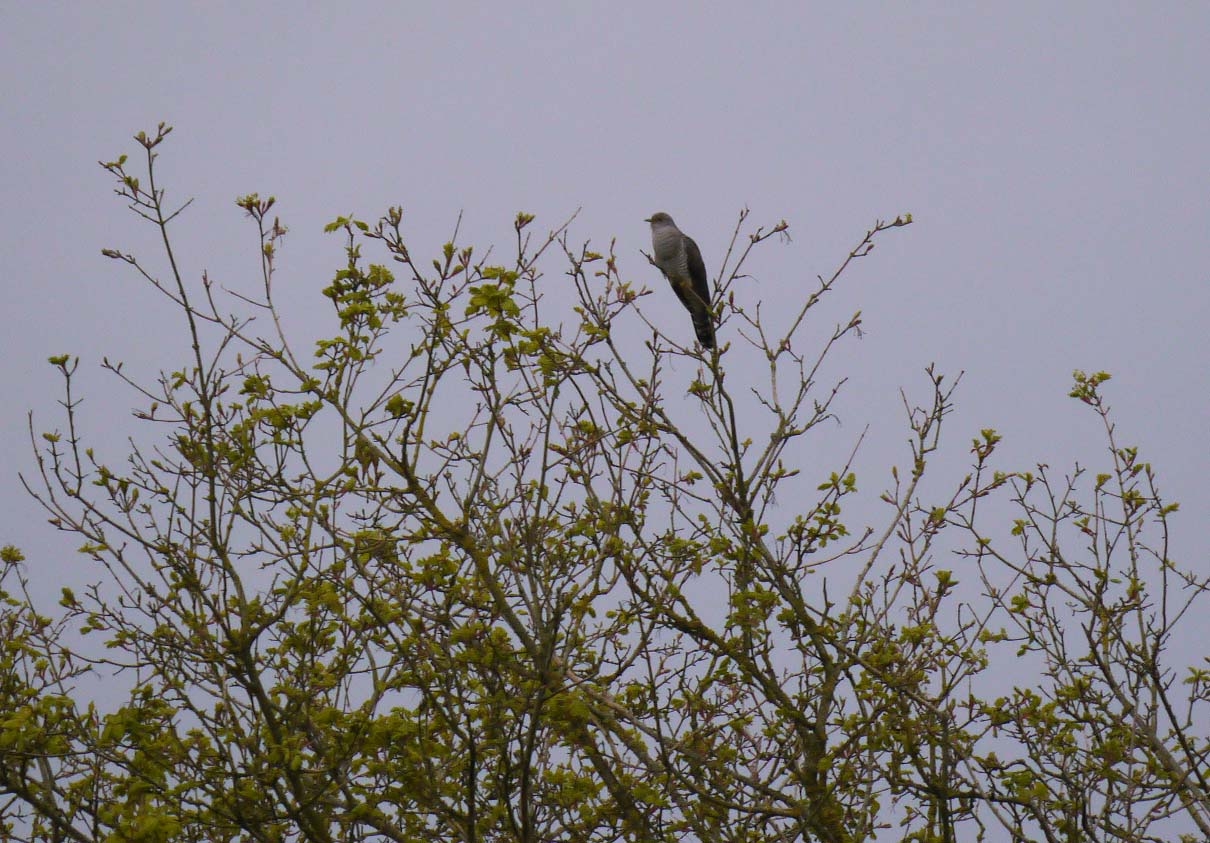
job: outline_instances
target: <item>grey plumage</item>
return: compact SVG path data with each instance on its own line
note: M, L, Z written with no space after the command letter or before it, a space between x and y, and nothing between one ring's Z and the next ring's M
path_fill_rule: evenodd
M655 263L669 282L680 301L690 313L694 329L699 342L704 348L711 349L715 343L715 336L710 305L711 295L709 283L701 253L695 241L680 231L667 213L657 212L645 221L651 223L654 258Z

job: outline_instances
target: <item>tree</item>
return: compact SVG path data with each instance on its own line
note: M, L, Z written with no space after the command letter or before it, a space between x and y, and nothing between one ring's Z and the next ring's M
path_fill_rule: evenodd
M189 336L188 360L149 383L106 363L139 397L138 416L157 432L114 464L87 447L70 355L51 359L66 386L60 430L29 427L38 461L25 485L96 566L96 584L45 614L28 597L22 551L5 547L0 733L0 817L11 840L702 840L1149 840L1210 837L1208 670L1171 663L1166 648L1208 584L1167 556L1169 517L1150 466L1118 440L1101 390L1108 375L1077 373L1072 394L1101 417L1108 445L1105 473L997 470L992 429L972 442L972 469L936 504L921 492L954 392L931 367L925 402L905 402L912 451L888 474L882 521L850 532L843 509L861 498L849 459L826 467L793 464L787 447L827 422L841 385L821 386L821 365L860 324L859 313L811 346L803 330L849 266L910 216L875 224L834 273L806 292L782 332L773 330L741 286L750 257L788 226L752 227L742 212L717 280L718 353L692 351L647 322L617 254L573 245L566 225L534 237L532 215L516 216L516 254L498 265L453 241L430 263L412 257L398 207L373 224L342 216L327 228L344 239L347 260L324 293L334 309L333 330L306 356L290 342L274 302L275 261L286 230L256 193L237 200L258 230L262 288L255 294L190 283L169 236L178 219L156 179L156 156L171 128L137 136L145 169L132 173L124 156L105 165L129 207L163 234L162 270L120 250L105 250L175 302ZM575 310L555 319L544 265L562 263L576 294ZM121 705L79 698L78 683L96 672L123 677ZM614 340L640 323L651 330L642 349ZM668 374L672 362L695 370L688 387ZM728 370L742 354L764 363Z

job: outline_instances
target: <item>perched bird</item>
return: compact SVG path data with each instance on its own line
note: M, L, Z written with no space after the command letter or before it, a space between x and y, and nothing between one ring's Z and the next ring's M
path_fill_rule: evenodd
M704 348L711 349L715 344L715 335L711 311L711 292L701 252L694 240L681 232L667 213L657 212L645 220L651 224L654 262L669 282L677 296L690 314L697 339Z

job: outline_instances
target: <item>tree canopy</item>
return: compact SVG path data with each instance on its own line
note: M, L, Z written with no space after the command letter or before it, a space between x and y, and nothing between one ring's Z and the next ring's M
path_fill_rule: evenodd
M1210 669L1170 658L1182 619L1206 603L1207 577L1168 556L1168 528L1176 505L1162 501L1151 465L1115 431L1104 395L1107 373L1076 373L1071 393L1105 436L1103 468L999 467L994 429L970 442L970 468L936 501L921 493L955 397L953 382L931 367L923 400L904 398L910 451L880 477L856 477L850 455L811 465L796 447L830 421L844 379L826 380L823 365L861 325L860 314L826 327L818 310L852 265L911 216L875 223L832 273L806 280L775 326L744 286L753 255L787 233L787 223L758 227L742 212L714 284L718 349L695 349L683 323L666 331L643 314L644 289L616 252L573 243L567 224L536 235L534 216L519 213L508 258L450 241L433 260L412 254L399 207L372 222L341 216L327 230L343 239L346 259L325 290L331 333L305 349L292 340L275 303L276 260L286 234L269 197L237 200L259 234L259 290L225 290L179 263L171 234L184 218L157 182L156 158L171 128L137 136L139 159L104 162L128 208L162 234L163 251L153 259L105 249L177 306L188 347L151 379L105 364L135 395L138 429L121 461L106 461L91 447L70 354L50 360L65 384L62 419L30 418L36 462L23 479L56 528L74 534L95 574L91 587L41 608L29 597L26 551L4 547L0 624L0 820L9 840L270 841L767 841L964 840L1135 841L1210 838ZM846 514L871 487L884 515L857 526ZM119 703L82 695L88 676L102 676Z

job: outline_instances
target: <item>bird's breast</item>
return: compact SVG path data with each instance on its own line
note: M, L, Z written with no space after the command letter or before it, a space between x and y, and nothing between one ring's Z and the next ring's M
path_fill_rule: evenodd
M652 240L655 259L658 265L666 271L673 266L681 270L684 268L678 265L684 263L685 252L682 245L682 237L679 231L654 231Z

